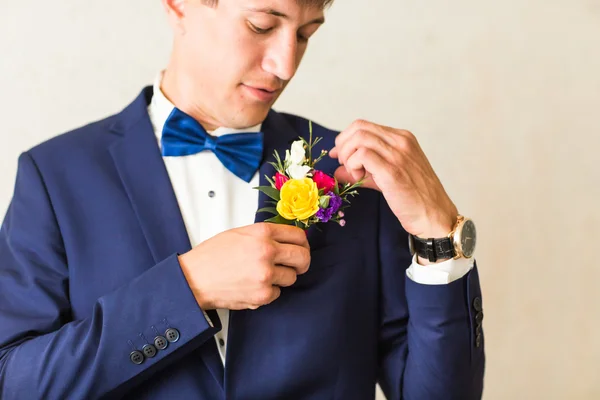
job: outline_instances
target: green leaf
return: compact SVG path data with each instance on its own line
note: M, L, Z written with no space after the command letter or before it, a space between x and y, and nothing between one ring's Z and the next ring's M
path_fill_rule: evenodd
M283 169L281 169L279 165L277 163L273 162L272 162L267 163L269 164L278 172L282 173Z
M259 208L261 209L257 210L257 214L259 212L268 212L274 214L274 215L278 215L278 212L276 208L274 207L265 207L263 208Z
M262 192L274 200L279 201L280 199L280 193L277 189L270 186L261 186L253 188Z
M335 183L334 188L334 193L339 196L340 194L339 189L339 185L337 179L338 178L334 178Z
M275 215L277 216L265 220L265 222L269 222L273 223L289 225L294 225L294 221L290 220L288 220L279 215Z
M329 205L330 200L330 196L321 196L319 199L319 206L324 209L328 207Z
M275 187L276 186L274 182L269 176L265 175L266 180L273 186L271 187Z
M284 173L285 169L285 166L277 150L274 151L274 156L277 162L276 167L275 167L280 173Z

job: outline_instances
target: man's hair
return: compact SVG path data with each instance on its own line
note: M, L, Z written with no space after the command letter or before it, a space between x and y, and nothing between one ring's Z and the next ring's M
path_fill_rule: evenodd
M334 0L296 0L297 3L302 6L315 7L319 7L323 9L329 6L333 3ZM201 0L203 3L209 6L213 7L217 5L218 1L219 0Z

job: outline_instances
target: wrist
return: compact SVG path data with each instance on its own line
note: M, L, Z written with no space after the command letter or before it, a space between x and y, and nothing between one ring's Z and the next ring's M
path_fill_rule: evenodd
M417 235L411 235L409 238L409 245L411 252L415 257L416 263L422 266L425 266L442 263L456 257L456 247L455 249L453 234L456 229L459 218L457 211L456 216L452 217L443 216L438 218L433 222L429 223L428 228Z
M208 299L205 291L200 288L197 284L191 269L191 263L188 256L190 254L188 253L182 255L178 255L178 259L180 267L185 278L199 306L203 310L209 310L213 309L212 304Z
M458 215L458 211L455 207L449 212L439 212L436 217L430 219L427 227L424 231L414 236L424 239L439 239L447 237L452 232L455 227Z

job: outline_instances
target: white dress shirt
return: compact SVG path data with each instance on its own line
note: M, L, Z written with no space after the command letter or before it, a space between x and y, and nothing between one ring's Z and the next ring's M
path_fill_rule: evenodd
M255 174L250 183L245 182L226 169L212 152L206 151L194 155L174 157L163 157L179 206L192 247L197 245L224 231L252 224L257 210L259 192L252 188L259 185L259 173ZM413 258L413 263L407 270L407 277L420 284L447 284L464 276L473 266L473 261L464 259L452 260L428 266L421 266ZM160 88L162 73L155 80L153 97L148 108L149 115L160 147L160 143L163 127L174 106L165 96ZM229 315L229 310L218 309L217 312L222 324L222 330L215 337L222 361L225 363ZM209 133L214 136L245 132L260 132L261 124L245 129L219 128ZM212 326L212 322L205 312L208 321Z

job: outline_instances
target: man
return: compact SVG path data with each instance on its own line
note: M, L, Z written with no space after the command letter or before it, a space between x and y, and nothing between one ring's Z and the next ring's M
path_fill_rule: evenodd
M315 124L314 135L324 138L316 150L332 150L319 166L345 183L366 177L365 187L346 212L346 227L331 223L309 230L263 222L266 216L255 211L268 201L254 189L275 173L269 163L274 150L282 154L299 135L308 138L308 120L272 111L273 104L296 72L310 38L323 22L327 0L162 0L175 35L172 56L166 70L121 113L45 142L21 155L13 198L0 232L0 399L13 399L371 399L378 381L389 399L473 399L482 396L484 360L480 285L472 257L474 234L472 223L460 218L412 133L359 120L339 134ZM416 249L414 257L409 246L409 236Z

